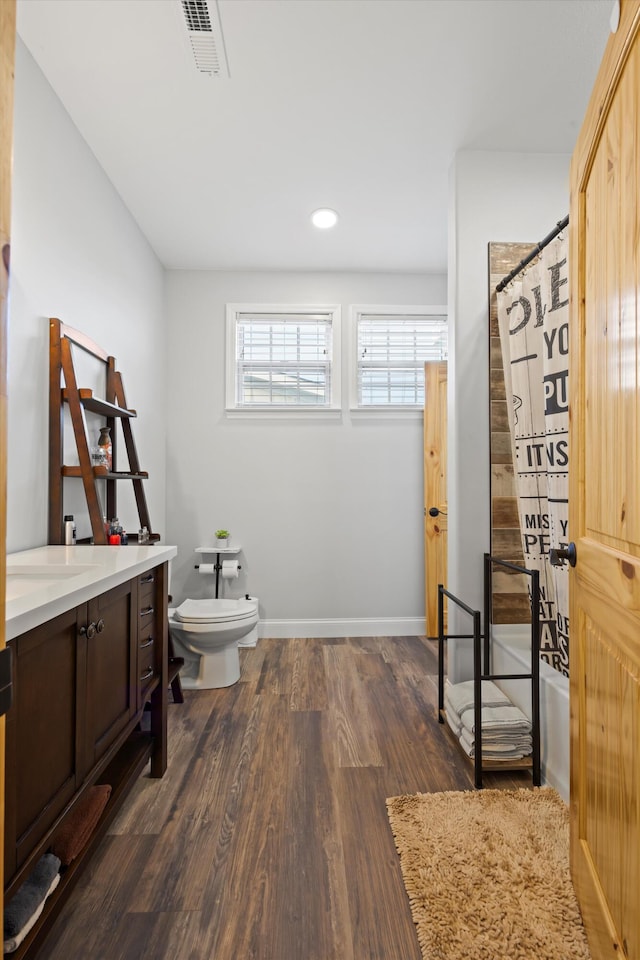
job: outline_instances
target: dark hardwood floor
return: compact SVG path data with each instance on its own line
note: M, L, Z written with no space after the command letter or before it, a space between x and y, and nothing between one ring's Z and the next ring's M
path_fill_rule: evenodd
M140 779L69 900L39 954L39 960L283 960L420 960L420 953L386 812L385 798L399 794L473 788L472 769L435 717L437 700L435 643L415 637L313 640L260 640L256 649L243 651L241 682L225 690L186 692L184 705L170 704L169 769L162 780ZM530 786L528 773L485 775L486 787Z

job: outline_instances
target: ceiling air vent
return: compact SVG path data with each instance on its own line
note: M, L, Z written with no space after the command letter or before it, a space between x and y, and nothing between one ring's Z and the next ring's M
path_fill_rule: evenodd
M180 0L184 16L190 46L198 71L205 75L217 77L223 76L228 77L229 73L218 7L217 0Z

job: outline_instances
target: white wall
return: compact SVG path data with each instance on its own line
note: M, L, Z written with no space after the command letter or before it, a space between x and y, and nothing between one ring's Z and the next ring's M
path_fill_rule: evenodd
M420 633L424 631L423 500L422 419L360 420L349 417L347 381L343 381L343 418L335 420L228 419L224 411L225 306L226 302L341 303L343 314L343 357L347 348L349 303L440 304L447 302L444 276L358 274L280 274L172 272L167 274L169 392L167 455L167 538L179 546L179 557L173 562L171 588L174 600L213 595L214 582L196 574L194 547L211 543L214 529L225 526L244 547L241 578L225 583L225 596L241 596L248 592L260 598L261 635L308 636Z
M482 554L490 548L489 382L488 289L488 243L493 242L538 242L567 214L569 206L569 155L503 153L459 151L451 168L449 208L449 420L448 504L449 538L448 578L450 590L475 609L482 609ZM568 730L564 725L554 726L553 708L545 709L553 700L542 685L543 758L549 779L562 790L565 769L552 770L550 756L568 757ZM466 641L451 642L449 676L455 681L469 678L472 671L470 649ZM464 614L451 615L451 631L469 633L470 625ZM554 736L559 742L549 746Z
M128 404L140 413L133 427L142 468L151 474L146 489L153 527L165 530L165 396L164 373L163 269L113 187L19 38L16 53L15 118L9 342L8 553L47 543L48 473L48 318L53 315L87 334L116 358L124 380ZM79 537L91 534L79 481L66 481L65 509L76 514ZM120 484L119 513L128 529L139 529L130 483Z
M482 554L490 547L489 386L488 285L488 243L493 242L538 242L567 214L569 202L569 157L565 155L532 155L470 151L458 152L451 170L449 232L449 350L451 368L449 378L449 455L448 472L449 536L449 588L475 609L482 606Z

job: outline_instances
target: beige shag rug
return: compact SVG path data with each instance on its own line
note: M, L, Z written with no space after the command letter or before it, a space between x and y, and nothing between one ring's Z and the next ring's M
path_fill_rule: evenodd
M584 928L570 877L569 862L569 822L567 808L557 792L548 788L451 792L394 797L387 800L387 808L424 960L586 960L590 957Z

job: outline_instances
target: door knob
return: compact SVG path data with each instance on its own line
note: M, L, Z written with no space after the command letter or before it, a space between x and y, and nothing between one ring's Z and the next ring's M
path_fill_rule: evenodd
M563 566L566 559L571 567L575 567L577 560L577 554L576 547L574 542L570 542L566 548L552 548L549 553L549 559L551 564L555 566Z
M435 506L433 506L427 511L431 517L436 517L439 515L446 516L448 515Z

